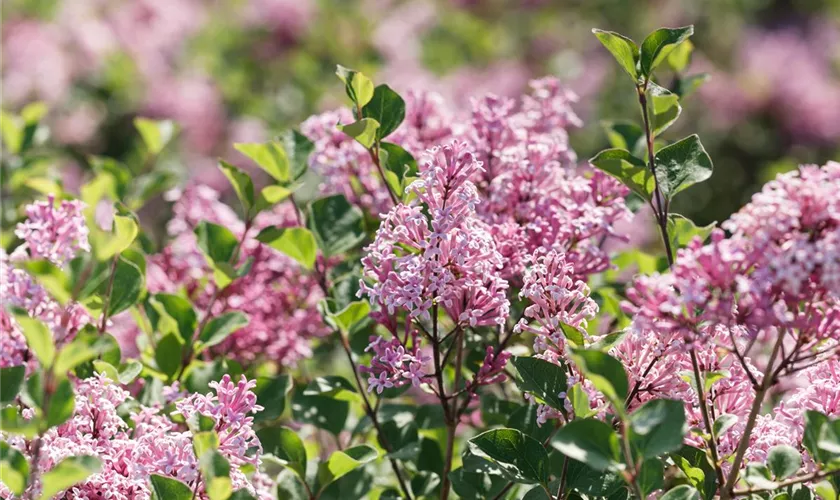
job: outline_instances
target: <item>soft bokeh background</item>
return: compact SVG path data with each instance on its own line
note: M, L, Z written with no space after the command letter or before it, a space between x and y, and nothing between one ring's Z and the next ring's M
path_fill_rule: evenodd
M590 32L593 27L622 32L639 41L656 27L695 24L694 56L686 74L708 72L712 79L684 104L683 118L666 135L671 139L698 132L717 166L712 180L688 191L674 209L702 223L725 219L769 178L802 162L822 163L840 155L840 0L684 0L680 1L416 0L3 0L2 5L2 106L12 112L35 100L48 103L53 143L61 146L58 167L70 189L92 153L127 159L136 149L133 117L171 118L183 126L176 148L168 154L169 168L214 184L216 157L236 158L231 143L264 140L317 111L343 104L343 90L334 74L336 63L356 68L400 90L416 86L441 92L456 109L468 110L468 96L484 93L518 94L532 77L556 74L581 96L577 109L587 125L571 137L579 156L585 159L607 145L598 120L638 117L632 86Z

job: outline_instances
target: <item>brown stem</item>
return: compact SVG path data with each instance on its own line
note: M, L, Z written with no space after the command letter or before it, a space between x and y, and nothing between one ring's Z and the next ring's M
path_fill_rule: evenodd
M379 153L379 142L377 141L375 148L368 149L370 157L372 161L376 167L382 182L386 188L392 201L395 206L400 203L399 199L393 191L388 183L383 169L381 165Z
M341 344L349 362L353 373L357 389L363 401L365 412L370 419L376 431L383 448L389 453L393 451L383 432L375 410L370 403L358 372L357 367L352 355L352 351L347 337L340 332L336 332L341 340ZM389 461L403 493L408 500L412 498L404 478L395 459L389 457Z
M707 443L711 453L717 478L718 484L723 485L725 484L723 472L720 465L720 461L713 424L706 401L704 386L704 382L702 379L699 364L697 360L696 352L692 349L690 353L699 403L705 428L710 437Z
M656 204L655 210L659 227L661 232L669 266L673 266L673 256L667 228L668 216L668 207L663 195L656 175L654 147L654 133L651 127L646 92L648 85L648 80L646 80L643 85L637 86L637 92L642 112L647 146L649 167L654 179L654 197Z
M764 372L760 387L756 394L740 441L726 482L720 494L722 500L728 500L731 496L738 478L741 464L749 444L749 440L756 423L757 417L763 404L764 397L773 383L773 365L784 338L785 331L783 328L779 333L777 340L774 346Z
M792 478L776 483L776 486L771 488L752 488L741 490L735 490L732 495L733 497L748 496L755 494L773 491L800 483L816 481L840 474L840 470L835 470L833 471L818 471L802 476Z

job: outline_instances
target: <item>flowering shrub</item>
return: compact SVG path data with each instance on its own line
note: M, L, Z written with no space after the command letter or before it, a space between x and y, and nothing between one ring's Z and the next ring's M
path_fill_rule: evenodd
M0 331L0 496L7 498L165 499L494 498L836 498L840 481L840 164L806 165L767 184L750 203L719 226L700 227L670 209L678 193L712 176L712 161L696 134L674 142L661 137L681 114L684 84L665 89L654 70L688 51L692 27L656 30L640 45L614 32L594 32L633 82L642 125L615 122L606 128L612 147L581 163L569 144L568 130L582 124L574 110L576 96L551 77L535 81L521 99L477 95L467 110L451 109L439 95L417 91L401 95L354 70L337 68L351 105L310 118L270 142L234 145L262 174L253 177L223 159L218 167L232 186L227 194L197 182L165 193L151 171L177 132L172 122L135 121L145 146L132 165L90 157L93 174L74 195L40 171L39 113L31 110L4 124L4 143L12 155L1 166L25 204L2 252ZM627 221L645 210L652 214L663 248L654 255L628 246ZM165 232L154 232L145 206L172 202Z

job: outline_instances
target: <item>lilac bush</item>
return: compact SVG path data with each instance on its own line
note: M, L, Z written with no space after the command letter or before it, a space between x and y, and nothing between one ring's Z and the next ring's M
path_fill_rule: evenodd
M37 161L44 151L33 138L43 114L30 110L6 124L4 176L29 177L15 196L25 199L16 228L0 255L0 390L0 495L4 498L166 499L495 498L836 499L840 473L840 162L803 166L770 182L749 203L723 223L702 227L671 210L676 195L713 175L713 163L696 134L674 141L667 130L680 116L688 91L656 77L656 71L690 49L691 27L655 30L640 45L616 32L593 31L632 82L641 123L611 122L605 127L611 147L582 162L570 146L569 132L583 123L575 112L577 97L556 78L535 79L522 97L475 96L466 108L451 107L442 96L418 89L402 95L350 68L337 67L350 106L316 115L270 141L233 145L260 177L221 159L218 172L231 184L226 194L196 180L160 195L162 181L153 176L178 130L171 121L135 120L143 145L130 164L92 156L90 174L75 192L42 174ZM651 216L659 245L637 249L639 219ZM155 231L147 207L165 204L167 213L165 231Z

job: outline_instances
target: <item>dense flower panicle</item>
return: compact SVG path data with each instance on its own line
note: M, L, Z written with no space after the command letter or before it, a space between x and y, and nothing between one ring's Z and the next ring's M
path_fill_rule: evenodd
M367 249L363 259L364 275L371 283L362 280L360 293L367 295L391 315L404 308L411 317L428 319L433 304L440 304L455 322L476 326L503 324L509 309L509 303L506 297L507 282L497 275L503 262L485 225L475 218L474 208L478 200L474 185L467 179L482 167L466 149L465 144L457 140L438 148L432 149L421 162L420 178L409 187L417 196L413 204L396 206L385 216L374 241Z
M547 349L549 343L560 352L565 352L565 336L563 332L564 325L581 330L586 328L588 319L594 318L598 312L598 306L589 296L589 288L583 281L575 280L574 267L566 261L565 255L552 250L545 255L536 258L534 263L528 268L523 279L524 283L519 295L530 302L523 313L525 317L516 325L516 330L532 333L538 336L536 341L542 348L537 351ZM534 320L534 325L528 320Z
M89 232L83 215L84 203L78 200L62 200L59 206L55 207L55 196L50 194L46 201L38 201L26 207L27 220L17 225L15 235L25 242L17 251L28 251L29 256L34 259L46 259L60 266L74 257L80 251L90 251L88 236Z
M56 343L60 345L72 339L83 326L91 321L91 317L81 304L71 301L63 305L53 299L47 290L37 282L35 278L19 266L32 259L47 259L59 266L64 265L80 251L89 251L88 230L82 211L84 205L78 201L63 201L56 209L53 195L45 201L38 201L26 207L28 218L17 226L16 235L24 241L9 255L0 248L0 295L3 299L3 307L14 307L23 309L32 317L44 322L51 330ZM8 310L3 310L0 336L9 340L3 344L2 363L22 364L26 360L33 359L21 349L19 328Z
M28 361L34 362L34 358L30 357L27 343L19 326L5 308L0 308L0 368L4 368L22 365Z
M216 423L214 429L220 437L219 449L234 466L248 463L259 465L262 448L252 426L253 420L252 414L262 411L263 407L256 404L256 394L251 391L256 387L256 381L246 379L244 374L236 385L232 382L229 375L224 375L220 382L210 382L210 387L215 390L215 394L209 393L205 395L193 394L175 404L178 412L188 419L198 414L212 418Z
M289 227L297 224L292 205L277 206L273 212L260 214L242 246L241 259L254 259L249 273L229 285L218 297L210 313L216 315L229 311L241 311L249 316L249 324L234 333L213 349L216 353L224 352L241 361L268 359L290 366L311 354L310 340L328 333L316 306L322 296L315 277L305 271L291 258L253 239L258 230L269 225ZM169 226L173 239L161 252L148 259L147 280L149 291L153 293L175 293L181 289L185 290L198 311L206 311L214 291L214 285L205 279L212 272L197 244L193 229L202 219L227 226L239 237L245 226L227 205L220 202L216 192L205 186L188 187L181 193L173 209L175 217Z
M161 413L160 409L134 405L128 392L102 374L91 378L75 381L75 409L72 418L60 426L49 430L42 438L39 469L47 472L65 458L82 455L96 456L102 463L102 470L66 491L70 497L95 500L106 499L150 499L148 478L153 473L179 479L199 492L199 498L207 498L203 483L194 484L200 480L198 460L193 452L193 433ZM179 412L186 417L199 413L214 419L221 444L218 451L232 464L231 475L234 489L244 488L253 494L258 488L238 467L244 464L259 465L260 444L252 428L252 413L262 411L253 392L255 381L242 380L235 385L226 374L222 381L211 383L217 394L193 395L176 403ZM3 437L5 441L30 459L31 446L22 437ZM123 407L132 407L131 413L125 416ZM28 487L40 492L39 483ZM130 427L125 418L135 423ZM0 482L0 494L5 490ZM3 496L12 498L6 491Z
M380 395L385 389L405 386L409 383L416 387L423 383L428 382L430 378L425 366L432 358L422 352L421 346L418 340L418 334L415 330L410 336L410 342L403 342L396 336L389 341L377 336L370 336L370 343L364 351L373 353L369 366L360 366L360 372L369 374L368 383L368 392L376 391Z

